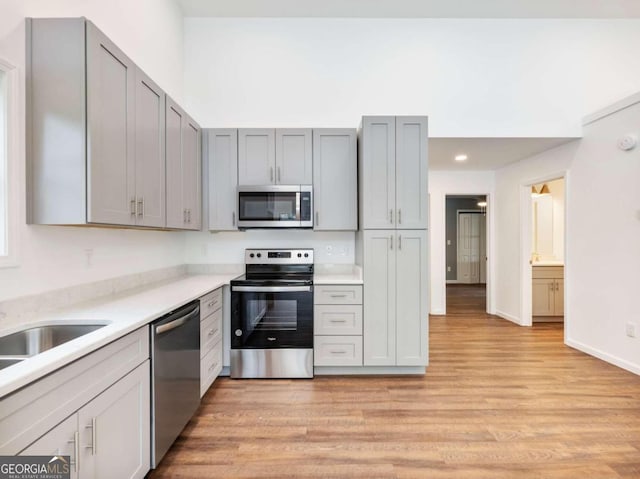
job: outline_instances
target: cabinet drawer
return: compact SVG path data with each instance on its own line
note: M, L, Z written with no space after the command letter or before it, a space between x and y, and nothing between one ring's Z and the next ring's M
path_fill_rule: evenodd
M314 296L314 304L362 304L362 285L321 285L315 287Z
M548 278L557 279L562 279L564 276L564 266L533 266L532 277L535 279L544 279Z
M219 288L214 291L205 295L200 298L200 310L201 308L200 317L202 321L204 319L214 312L222 308L222 288Z
M314 366L361 366L363 361L362 336L314 336Z
M200 335L200 345L201 357L204 357L214 346L217 343L222 339L222 310L220 309L206 318L201 322Z
M220 373L222 368L222 341L219 341L201 360L201 365L200 378L201 388L200 395L203 396Z
M314 335L362 335L362 305L316 305L314 308Z

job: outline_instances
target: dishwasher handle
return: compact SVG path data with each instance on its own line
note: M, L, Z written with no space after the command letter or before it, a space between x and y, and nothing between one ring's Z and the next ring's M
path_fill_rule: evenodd
M155 326L155 334L158 335L165 333L179 327L183 325L193 318L199 316L200 310L199 305L197 305L187 314L179 317L169 322Z

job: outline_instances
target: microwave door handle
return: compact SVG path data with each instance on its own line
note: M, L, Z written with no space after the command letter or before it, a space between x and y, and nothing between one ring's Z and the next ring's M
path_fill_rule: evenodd
M296 196L296 219L297 221L301 221L301 193L299 192L295 194Z

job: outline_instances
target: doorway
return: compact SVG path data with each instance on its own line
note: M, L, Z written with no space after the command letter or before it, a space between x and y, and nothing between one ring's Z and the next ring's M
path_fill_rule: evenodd
M486 216L487 200L485 195L463 195L459 196L447 195L445 199L446 217L446 291L447 311L451 306L458 310L462 310L468 314L476 313L481 314L487 312L487 239Z

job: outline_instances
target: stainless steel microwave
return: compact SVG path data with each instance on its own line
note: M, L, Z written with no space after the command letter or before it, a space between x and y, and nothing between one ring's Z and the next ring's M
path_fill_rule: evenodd
M313 198L311 185L270 185L266 186L238 186L238 227L242 229L249 228L313 228Z

